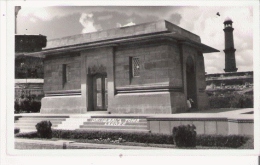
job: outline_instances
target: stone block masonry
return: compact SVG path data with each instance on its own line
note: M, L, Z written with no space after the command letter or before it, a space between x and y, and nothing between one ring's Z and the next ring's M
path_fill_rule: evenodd
M216 50L200 43L200 37L192 33L166 21L161 20L155 22L126 27L67 37L48 41L47 48L40 52L32 53L38 56L44 54L44 72L45 76L44 81L44 86L45 98L42 99L42 105L41 113L87 113L93 111L105 111L115 114L168 114L184 112L188 110L186 102L188 96L193 97L196 104L196 108L201 109L207 108L208 103L205 94L204 61L202 53L216 52Z

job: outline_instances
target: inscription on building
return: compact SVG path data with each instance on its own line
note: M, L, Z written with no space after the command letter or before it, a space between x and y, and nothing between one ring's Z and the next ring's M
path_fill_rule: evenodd
M100 122L105 124L103 125L116 126L123 126L127 124L128 123L139 123L139 119L128 119L112 118L113 119L109 118L110 119L104 118L94 118L89 120L91 121L89 122Z

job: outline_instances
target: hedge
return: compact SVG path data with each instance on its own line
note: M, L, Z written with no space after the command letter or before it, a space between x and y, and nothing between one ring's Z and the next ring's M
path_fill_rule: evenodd
M77 130L73 131L69 130L53 130L53 137L57 138L68 139L89 139L89 140L102 138L100 139L106 139L110 138L112 140L117 140L120 138L124 139L126 141L131 142L146 143L165 144L172 144L172 136L170 135L159 134L155 134L139 132L126 132L106 131L95 131Z
M110 138L112 140L117 140L121 137L124 141L131 142L143 143L166 144L173 144L173 136L171 135L159 134L152 133L132 132L125 132L103 131L77 130L57 130L53 129L52 132L52 137L54 138L74 140L75 139L86 139L90 140L99 139L106 139ZM221 147L225 147L236 148L242 146L249 138L250 137L239 135L197 135L196 138L196 144L200 146ZM31 132L29 133L22 133L16 134L16 137L27 138L37 138L37 132Z
M33 113L40 112L41 104L41 102L39 101L37 101L26 99L24 100L19 104L18 101L15 101L14 103L14 107L15 111L13 111L17 114L18 113L24 112L28 113L33 112Z
M245 136L237 135L230 135L226 136L220 135L197 135L197 137L196 141L197 145L204 146L209 146L224 147L237 148L241 146L246 143L247 140L249 140L249 137Z
M254 99L252 95L238 94L225 94L227 95L219 96L209 96L209 100L210 108L253 108Z

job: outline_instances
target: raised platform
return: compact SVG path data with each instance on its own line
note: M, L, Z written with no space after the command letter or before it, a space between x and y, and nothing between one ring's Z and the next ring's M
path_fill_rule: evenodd
M107 131L136 132L146 132L167 134L171 134L173 127L181 125L194 124L196 127L197 134L214 134L229 135L233 134L240 135L254 135L254 115L253 113L254 109L250 108L246 109L240 109L226 112L216 113L188 113L164 115L156 114L141 114L143 115L135 114L131 115L115 114L105 114L105 112L90 113L86 114L68 115L64 114L60 115L27 114L15 115L15 127L21 129L21 132L30 131L36 131L35 126L39 121L44 120L50 120L53 124L53 129L75 130L80 129Z

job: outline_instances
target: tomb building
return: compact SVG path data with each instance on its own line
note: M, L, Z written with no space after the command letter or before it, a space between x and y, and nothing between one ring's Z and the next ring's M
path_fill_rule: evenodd
M48 40L46 48L40 51L28 53L25 55L44 58L44 97L42 101L41 114L81 114L96 111L103 111L114 114L170 114L184 112L188 110L187 103L187 98L191 98L194 101L193 108L201 110L206 109L209 107L207 95L205 92L206 84L205 80L204 53L219 52L218 50L201 43L200 37L165 20L131 26L65 37L57 39Z

